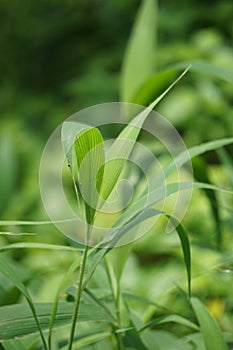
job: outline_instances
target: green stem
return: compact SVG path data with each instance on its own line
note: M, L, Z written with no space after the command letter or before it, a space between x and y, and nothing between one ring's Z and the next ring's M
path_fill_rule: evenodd
M85 248L82 260L80 264L78 281L77 288L77 292L75 302L75 306L72 320L71 329L68 346L68 350L72 350L73 343L76 325L80 303L81 296L82 292L83 277L84 277L85 268L87 257L89 246L88 247L89 235L89 226L88 224L87 241Z
M124 348L122 336L121 334L116 332L119 329L121 329L121 323L120 304L120 287L118 279L116 285L116 287L114 284L112 274L108 265L108 263L106 259L104 260L107 274L112 292L113 297L115 306L116 320L115 332L114 332L117 344L117 349L120 350L124 350Z
M117 325L118 329L121 329L121 321L120 304L120 284L118 280L117 282L117 286L115 300L115 305L117 321ZM117 339L118 347L119 350L123 350L124 349L122 335L119 333L116 334Z

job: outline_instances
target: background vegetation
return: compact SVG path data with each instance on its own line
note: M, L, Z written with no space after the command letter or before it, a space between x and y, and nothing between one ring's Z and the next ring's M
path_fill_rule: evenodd
M178 130L189 147L209 141L233 136L232 85L232 47L233 25L232 21L233 3L227 0L217 1L161 1L158 5L157 21L152 24L155 45L152 52L152 71L147 73L149 78L158 74L130 96L122 86L122 65L131 31L141 1L131 0L25 1L4 1L0 2L1 31L0 36L1 55L0 60L0 212L1 220L47 220L40 198L38 179L39 162L45 143L53 130L70 115L85 107L105 102L125 100L146 105L153 100L174 80L177 73L169 70L176 64L186 67L189 62L194 62L192 70L158 106L157 110L169 119ZM232 196L198 190L194 192L192 203L184 222L189 232L192 245L193 292L203 300L217 320L221 328L229 337L229 344L232 340L233 283ZM129 258L122 279L123 289L155 302L178 314L195 320L183 296L186 285L184 267L179 243L174 235L169 237L163 234L164 226L162 222L155 231L134 244L132 253ZM38 249L16 249L3 255L14 266L15 272L26 285L37 302L52 302L59 282L74 258L75 252ZM215 151L209 152L193 161L195 180L232 188L233 180L232 145ZM37 234L32 236L0 235L1 247L18 242L37 242L68 245L72 244L52 226L9 226L1 228L12 233L28 232ZM0 285L0 306L23 302L23 296L15 286L1 274ZM179 337L189 334L185 327L170 324L156 326L160 332L171 330ZM144 315L144 320L150 320L151 316L161 314L161 309L150 306ZM92 282L96 288L101 282L101 268ZM209 71L200 61L211 63L219 69ZM131 306L142 313L145 309L134 300ZM141 62L142 70L148 65L147 56Z

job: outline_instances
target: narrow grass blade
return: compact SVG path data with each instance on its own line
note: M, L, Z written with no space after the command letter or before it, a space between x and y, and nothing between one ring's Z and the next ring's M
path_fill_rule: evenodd
M163 93L144 110L131 121L123 130L115 140L111 147L107 153L106 158L106 162L104 171L103 184L101 191L101 196L105 201L112 191L124 167L126 161L129 157L134 147L136 141L138 137L144 122L150 113L153 109L165 96L182 78L188 71L190 67L188 67Z
M19 232L21 233L16 233L3 231L1 233L0 231L0 235L11 236L33 236L37 234L35 233L29 233L23 232L25 233Z
M144 196L141 198L125 211L118 220L114 223L113 228L125 225L131 221L134 217L136 218L141 213L147 209L163 200L176 192L186 190L191 188L196 189L209 189L215 191L220 191L224 193L233 194L233 191L228 190L220 188L220 187L208 184L195 182L186 182L182 183L171 183L166 186L165 189L162 187L155 190L151 192L148 196ZM157 213L160 214L160 211Z
M82 250L77 248L67 246L63 246L50 244L42 243L20 242L21 243L16 243L9 245L5 245L7 246L0 247L0 253L12 250L19 249L38 249L53 250L72 251L77 251Z
M33 221L11 220L0 220L0 226L29 226L46 225L52 225L55 223L60 223L73 221L75 219L68 219L66 220L58 220L51 222L53 221Z
M176 167L180 167L183 165L192 158L203 154L206 152L218 149L219 148L233 143L233 138L224 138L219 140L211 141L197 146L191 147L193 148L188 149L188 152L183 152L176 157L173 161L166 166L165 165L164 172L166 176L166 177L172 173L176 168Z
M142 84L155 70L155 53L156 39L157 17L157 7L156 0L143 0L138 12L137 16L126 51L123 63L121 78L121 85L120 89L121 101L128 102L132 102L135 94Z
M8 263L3 259L1 257L0 262L0 271L15 285L17 289L19 289L26 299L31 310L31 312L36 324L36 326L40 334L43 345L45 349L46 350L48 349L46 341L39 321L34 303L27 289L24 285L18 278L16 274L14 272L9 263ZM0 334L2 334L1 332L0 330Z
M215 223L217 233L216 240L216 245L221 251L222 243L222 232L220 218L219 208L217 204L217 199L215 191L214 191L207 189L203 189L209 201ZM193 168L193 173L196 180L200 182L205 183L211 184L211 182L209 179L207 172L207 168L208 168L204 161L199 157L195 157L192 162Z
M194 323L187 319L181 316L177 315L165 315L151 321L147 323L137 331L141 332L144 331L146 329L154 326L160 324L167 323L171 323L169 322L180 324L192 329L196 331L199 331L199 327Z
M228 348L221 331L216 321L212 316L207 309L200 300L196 298L192 298L191 303L196 315L199 322L204 341L206 348L206 350L227 350Z
M176 220L175 218L170 215L165 215L172 221L170 222L174 223L174 226L179 237L182 248L184 261L186 269L187 274L188 286L188 293L190 299L191 297L191 255L189 239L188 234L185 229L183 225Z

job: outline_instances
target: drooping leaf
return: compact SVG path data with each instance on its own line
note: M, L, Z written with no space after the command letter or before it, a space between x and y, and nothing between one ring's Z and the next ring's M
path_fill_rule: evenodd
M126 51L123 63L121 78L121 87L120 89L121 101L128 102L132 102L135 94L141 85L155 70L155 52L157 20L157 7L156 0L143 0L136 19Z
M165 198L163 196L168 196L179 191L185 190L189 188L206 188L217 191L222 191L233 195L233 192L219 188L219 187L207 184L197 183L187 182L189 183L180 183L168 184L166 193L165 193L159 189L155 191L151 194L151 198L148 202L148 206L145 207L145 202L138 201L135 206L131 208L126 210L126 216L124 212L121 217L114 225L122 227L110 232L111 239L106 241L106 247L102 249L97 247L89 251L88 262L89 268L86 275L85 274L84 286L88 283L98 265L104 257L118 242L128 231L129 226L131 228L138 224L142 222L142 220L157 215L169 215L167 214L155 209L150 209L148 212L144 209L150 208L150 206L155 204ZM186 269L188 274L189 265L188 260L189 255L186 235L182 235L181 230L178 231L179 237L183 239L182 247L184 256L186 257ZM138 216L141 212L145 213L146 217L142 216Z
M207 350L227 350L228 348L221 331L216 321L207 309L200 300L196 298L192 298L191 301L192 306L195 312L197 318L199 322L206 349Z
M164 168L164 172L167 178L178 166L178 168L182 166L188 161L192 158L203 154L206 152L218 149L219 148L233 143L233 138L224 138L222 139L216 140L201 144L202 145L195 146L189 149L188 148L188 153L187 151L183 152L176 157L175 158L175 159Z
M142 196L139 200L126 210L124 212L119 219L115 224L116 227L124 224L134 216L139 214L142 210L155 204L165 198L164 195L168 196L171 194L190 188L190 186L194 188L203 188L213 190L220 190L225 191L216 186L212 186L208 184L198 183L180 183L168 184L166 188L162 187L156 189L147 195ZM225 138L227 139L222 139L205 143L198 146L195 146L189 149L188 152L183 152L176 157L172 162L165 166L163 170L166 178L173 173L173 171L182 166L193 157L203 154L208 151L214 150L223 146L233 143L233 138Z
M141 327L139 330L141 332L148 328L152 327L159 324L168 323L170 322L180 324L197 331L199 330L199 328L196 324L185 318L179 315L165 315L152 320Z
M188 285L188 289L189 299L191 296L191 255L189 239L188 234L185 229L183 225L176 220L175 218L170 215L167 215L167 216L171 221L173 223L180 240L182 248L184 261L186 269L187 275Z
M17 289L19 289L26 299L29 306L31 310L30 312L32 320L33 318L37 329L40 334L42 342L44 346L45 350L47 350L47 344L45 340L44 334L43 334L39 319L38 318L36 309L33 301L30 294L25 286L20 280L8 262L1 257L0 260L0 271L15 285ZM0 330L0 334L2 334L1 332Z

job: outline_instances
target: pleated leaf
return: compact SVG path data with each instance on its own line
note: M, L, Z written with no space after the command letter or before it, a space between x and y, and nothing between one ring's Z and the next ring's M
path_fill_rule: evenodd
M35 333L38 333L38 329L31 311L27 304L18 304L14 305L0 307L0 341L11 339L15 337L21 337ZM98 306L86 304L81 304L79 313L78 322L95 321L103 321L108 322L112 319L101 309ZM74 303L61 302L58 306L55 320L54 321L54 327L57 327L71 323L74 307ZM35 307L41 327L43 331L49 329L51 310L52 312L52 303L36 303Z
M77 136L75 142L75 150L78 168L78 184L80 192L85 202L86 214L87 223L91 224L93 222L99 199L99 195L103 179L104 167L105 156L104 149L104 144L102 136L99 130L95 128L89 128L81 131Z

